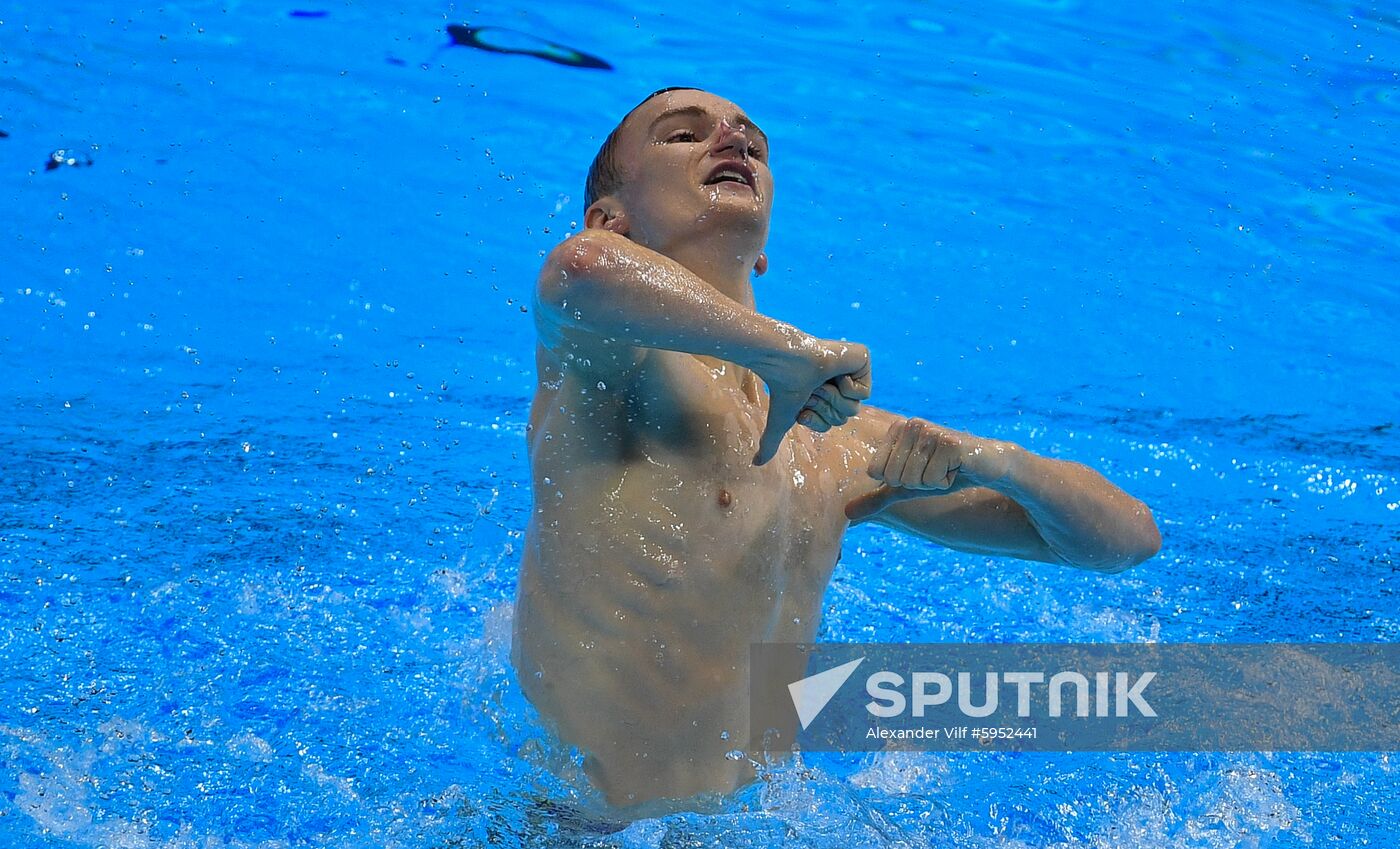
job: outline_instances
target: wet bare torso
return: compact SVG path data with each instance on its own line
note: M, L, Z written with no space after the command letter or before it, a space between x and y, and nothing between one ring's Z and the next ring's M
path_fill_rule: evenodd
M658 796L678 798L735 788L754 775L746 758L725 757L748 743L748 655L751 642L812 640L824 595L847 523L842 508L863 484L869 454L844 427L822 434L795 426L772 461L759 468L752 461L768 406L758 379L729 363L670 351L651 350L610 387L606 375L618 372L562 360L542 347L538 354L540 381L531 415L530 446L535 502L522 564L516 616L514 661L524 692L566 740L590 753L585 767L613 806L626 806Z

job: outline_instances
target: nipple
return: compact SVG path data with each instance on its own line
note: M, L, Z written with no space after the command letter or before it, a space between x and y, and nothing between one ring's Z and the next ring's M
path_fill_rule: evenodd
M721 488L716 499L720 507L727 508L731 506L733 498L727 489Z

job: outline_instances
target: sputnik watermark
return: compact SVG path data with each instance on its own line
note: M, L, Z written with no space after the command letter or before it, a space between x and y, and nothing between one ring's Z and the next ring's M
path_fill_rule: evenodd
M862 657L821 673L809 676L787 686L801 725L804 730L811 724L854 671L864 661Z
M865 690L872 700L864 706L871 715L884 718L897 717L910 710L915 717L923 717L928 709L949 703L955 692L957 710L969 718L983 718L998 712L1000 683L1015 686L1016 716L1023 718L1032 716L1032 692L1034 685L1046 685L1048 716L1059 717L1065 714L1067 701L1077 717L1127 717L1132 709L1142 716L1154 717L1158 714L1144 698L1144 689L1158 674L1152 670L1133 675L1127 672L1094 672L1092 684L1088 676L1076 671L1060 671L1048 677L1042 672L984 672L980 703L975 701L973 673L959 671L955 678L943 672L913 672L910 682L911 695L904 695L905 677L896 672L881 669L865 678ZM787 685L802 728L806 729L865 658L863 657Z
M867 693L874 699L866 706L871 715L888 718L902 715L910 704L913 717L924 717L926 709L949 703L952 692L957 691L956 706L963 715L973 718L989 717L998 711L1000 682L1016 687L1017 717L1031 717L1032 685L1046 684L1046 674L1039 672L987 672L983 674L981 702L976 704L972 672L957 672L955 686L949 675L941 672L913 672L912 677L912 695L908 700L900 689L906 681L897 672L883 671L870 676L866 683ZM1143 690L1157 675L1153 670L1134 675L1127 672L1094 672L1092 685L1086 675L1076 671L1062 671L1049 676L1046 701L1049 717L1059 717L1065 714L1066 690L1071 690L1075 715L1086 718L1091 715L1090 703L1092 689L1093 717L1126 717L1133 708L1142 716L1155 717L1156 713L1143 697ZM937 687L931 694L929 684Z
M770 750L799 745L809 749L861 750L897 745L935 749L986 747L1050 750L1201 751L1238 750L1400 750L1400 647L1393 644L1121 645L1022 645L758 644L750 654L753 744Z

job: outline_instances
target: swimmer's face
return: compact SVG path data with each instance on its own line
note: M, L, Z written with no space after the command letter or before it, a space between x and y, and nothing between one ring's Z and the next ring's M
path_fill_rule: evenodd
M683 238L700 228L721 227L766 241L774 185L768 164L768 138L734 103L707 92L680 89L653 97L630 115L620 134L618 152L623 179L618 195L630 221L632 238L660 249L669 239Z

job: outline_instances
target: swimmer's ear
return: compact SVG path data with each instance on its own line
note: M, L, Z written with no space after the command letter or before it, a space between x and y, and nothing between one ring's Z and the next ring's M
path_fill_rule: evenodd
M754 267L755 276L761 276L766 273L768 266L768 259L765 252L760 252Z
M630 223L625 212L613 198L605 198L596 202L585 211L585 229L605 229L625 236L630 228Z

